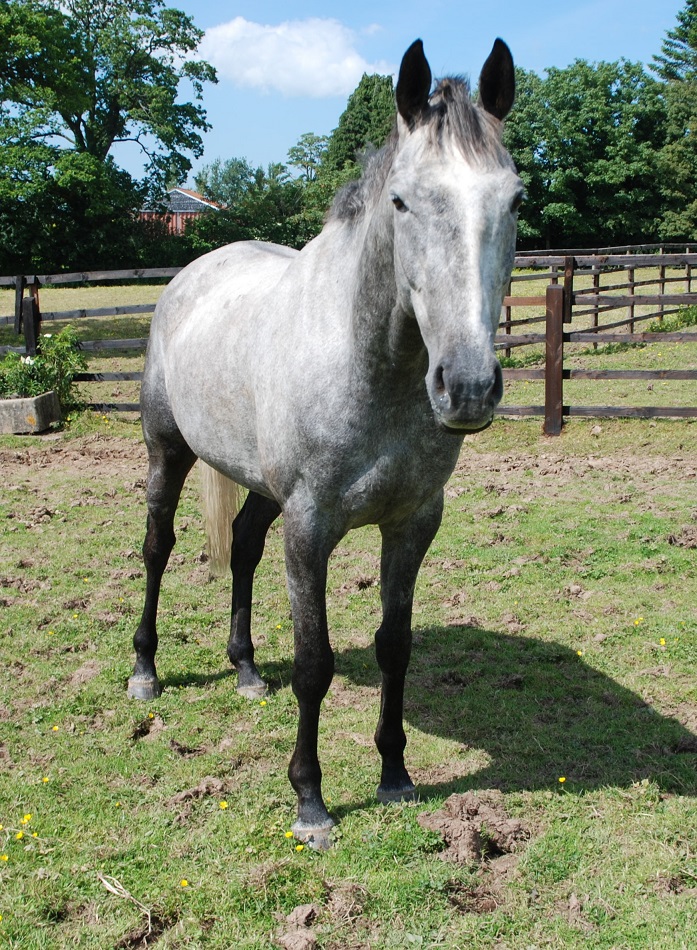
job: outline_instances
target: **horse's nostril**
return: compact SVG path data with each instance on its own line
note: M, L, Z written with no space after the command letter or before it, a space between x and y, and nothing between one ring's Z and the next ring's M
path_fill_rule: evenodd
M435 371L434 376L434 387L436 395L441 396L446 393L446 388L444 378L444 369L442 365L439 365Z

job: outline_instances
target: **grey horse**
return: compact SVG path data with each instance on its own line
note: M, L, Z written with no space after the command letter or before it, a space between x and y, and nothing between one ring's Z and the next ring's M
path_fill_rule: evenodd
M514 258L517 216L524 188L501 141L502 122L514 100L514 66L508 46L497 39L481 73L477 103L462 79L443 79L431 94L431 70L418 39L404 54L396 88L397 122L387 145L370 159L362 177L338 195L322 232L300 252L269 244L242 242L209 253L182 270L162 294L152 324L141 395L143 430L149 456L147 531L143 549L147 574L145 607L134 640L136 660L128 694L141 700L158 696L156 614L162 576L175 541L173 521L182 486L197 458L250 492L231 529L232 621L227 653L238 674L238 689L245 695L261 695L266 687L255 665L250 622L253 576L271 523L283 513L286 572L294 630L293 688L299 707L299 726L288 775L299 800L294 835L316 847L328 847L333 821L323 802L317 746L320 707L335 670L326 617L327 563L332 550L351 528L377 523L382 535L381 579L382 621L374 641L383 682L375 741L382 759L379 801L408 800L416 792L404 764L403 690L410 655L412 602L417 572L442 519L444 486L456 463L464 435L487 426L502 395L502 373L494 351L494 338Z

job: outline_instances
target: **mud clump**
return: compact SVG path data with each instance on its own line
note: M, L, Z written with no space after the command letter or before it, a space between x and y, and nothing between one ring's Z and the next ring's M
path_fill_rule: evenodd
M420 826L441 835L447 846L441 854L442 859L460 864L475 864L519 851L530 836L530 830L519 820L508 816L505 810L502 792L495 790L488 790L480 793L469 792L462 794L453 794L444 803L442 809L431 813L423 813L417 817Z

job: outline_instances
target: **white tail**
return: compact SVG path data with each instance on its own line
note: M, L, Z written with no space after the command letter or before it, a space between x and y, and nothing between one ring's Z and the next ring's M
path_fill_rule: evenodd
M197 466L200 473L200 483L203 511L209 558L209 571L211 575L221 577L229 572L232 538L232 523L240 508L242 489L238 484L200 460Z

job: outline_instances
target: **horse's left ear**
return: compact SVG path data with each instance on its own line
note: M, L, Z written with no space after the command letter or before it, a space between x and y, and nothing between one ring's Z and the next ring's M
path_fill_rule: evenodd
M409 48L404 55L400 68L395 94L398 112L407 123L412 129L417 119L427 106L432 80L431 70L424 53L422 40L418 39Z
M515 70L512 56L509 47L501 39L497 38L490 54L482 69L479 81L479 95L480 101L485 110L498 119L503 120L510 111L515 97Z

